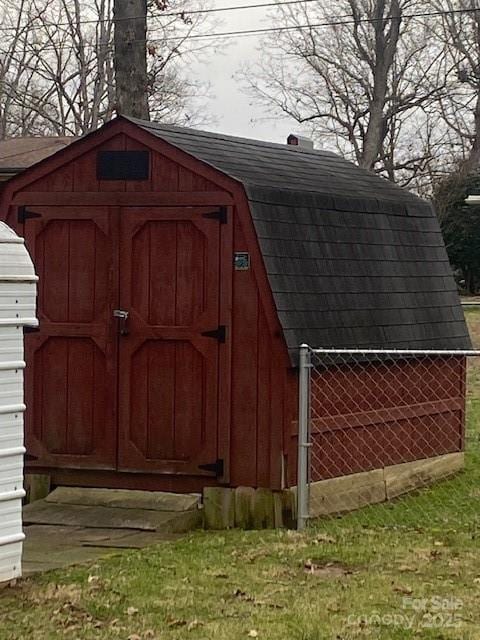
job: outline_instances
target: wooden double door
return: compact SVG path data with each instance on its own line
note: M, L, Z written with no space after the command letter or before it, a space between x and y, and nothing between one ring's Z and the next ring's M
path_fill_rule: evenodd
M222 216L216 207L31 207L33 216L25 220L23 231L40 279L38 306L40 331L27 336L26 421L27 449L36 466L202 475L219 475L219 380L229 375L220 351L226 347L227 332L222 324L221 299L222 279L229 276L221 271ZM217 462L217 467L203 468Z

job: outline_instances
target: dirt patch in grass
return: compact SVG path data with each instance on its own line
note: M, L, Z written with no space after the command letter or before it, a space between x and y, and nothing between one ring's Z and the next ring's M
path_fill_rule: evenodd
M314 560L308 560L304 565L304 570L305 574L328 580L343 578L351 575L355 572L350 568L339 562L335 562L319 563Z

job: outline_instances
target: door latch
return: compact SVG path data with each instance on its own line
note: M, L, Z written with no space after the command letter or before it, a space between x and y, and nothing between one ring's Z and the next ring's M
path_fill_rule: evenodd
M118 309L113 310L113 316L119 320L119 332L121 336L129 334L127 323L129 315L129 311Z

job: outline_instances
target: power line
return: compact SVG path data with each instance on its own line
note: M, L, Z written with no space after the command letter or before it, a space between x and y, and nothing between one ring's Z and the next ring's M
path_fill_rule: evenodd
M425 17L431 17L455 14L459 14L480 12L480 7L472 9L462 9L449 11L445 10L430 12L404 14L400 17L390 16L386 16L382 18L361 18L354 20L337 20L337 17L327 22L299 25L293 25L282 27L276 27L253 29L238 31L222 32L214 34L194 34L188 37L192 39L214 38L232 36L246 36L280 32L295 30L312 29L331 26L354 25L360 23L369 23L374 24L378 22L385 22L389 21ZM158 40L158 42L163 42L169 38ZM183 38L174 36L172 39ZM155 40L148 40L148 42L155 42Z
M170 12L164 12L150 16L152 18L176 17L185 18L195 15L200 15L241 10L256 9L290 5L307 4L313 2L318 2L318 0L285 0L281 2L271 2L222 7L216 7L208 9L199 9ZM101 18L81 20L75 24L97 24L112 21L114 19L110 16L107 18ZM45 26L59 27L58 26L66 27L70 26L70 23L44 23L36 27L31 28L41 28ZM128 20L143 19L145 15L139 15L126 18L120 18L119 21ZM18 27L12 26L10 27L0 27L0 32L16 30ZM340 18L351 16L349 14L344 16L336 16Z
M307 4L314 2L318 2L318 0L285 0L281 2L278 1L222 7L216 7L208 9L196 9L172 12L166 12L159 14L153 14L152 18L177 17L184 18L194 15L201 15L244 10ZM362 18L345 22L336 22L345 18L352 18L351 14L332 16L331 22L305 26L291 27L294 28L302 28L343 24L354 24L358 22L368 22L373 23L381 21L399 19L394 17L388 16L381 18ZM430 12L411 14L404 14L402 18L426 17L433 16L468 13L472 13L480 11L480 7L472 8L450 10L441 10ZM74 23L83 25L90 24L96 24L113 21L112 17L100 18L81 20ZM31 29L38 29L46 27L69 27L72 23L59 23L43 23L39 25L31 27ZM246 30L248 31L226 32L225 35L240 34L260 33L265 30ZM14 31L18 29L17 25L8 27L0 27L0 32ZM145 18L142 15L125 18L120 18L120 20L132 20ZM202 37L219 37L225 34L206 34ZM283 29L289 29L290 27L280 28Z
M425 17L430 17L473 13L480 12L480 7L476 8L452 10L438 10L438 11L404 14L400 17L392 16L386 16L382 18L364 18L345 20L337 20L336 18L327 22L297 25L292 25L281 27L270 27L254 29L241 30L237 30L205 34L192 34L187 37L191 40L215 39L229 37L247 37L272 33L337 26L347 25L354 25L360 23L367 23L374 24L378 22L384 22L396 20L401 20ZM135 39L130 41L131 44L138 43L143 43L152 44L183 40L187 36L183 35L176 36L168 36L164 38L142 39ZM70 45L59 44L58 46L47 44L41 47L42 51L51 49L55 50L70 49L75 49ZM88 48L95 48L109 43L102 43L96 44L90 43L85 43L84 46ZM291 0L291 3L299 4L308 1L308 2L318 0ZM278 7L288 2L275 3Z

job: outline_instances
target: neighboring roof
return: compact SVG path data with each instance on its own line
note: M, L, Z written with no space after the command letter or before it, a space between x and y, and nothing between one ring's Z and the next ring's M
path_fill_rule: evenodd
M11 174L13 175L38 162L67 146L78 138L73 137L19 137L0 140L0 174Z
M278 313L293 362L299 345L304 342L313 347L465 349L471 346L459 298L436 215L429 203L387 181L329 152L262 142L131 119L141 127L244 184Z

